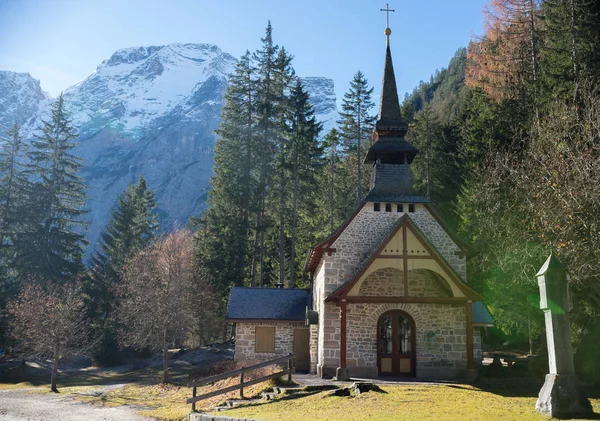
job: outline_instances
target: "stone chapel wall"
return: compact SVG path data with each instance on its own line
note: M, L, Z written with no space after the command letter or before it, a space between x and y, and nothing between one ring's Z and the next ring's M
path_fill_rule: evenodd
M462 278L466 280L466 260L458 256L459 248L423 205L415 204L415 212L385 212L385 205L381 205L382 211L374 212L373 203L367 202L364 206L332 245L337 250L330 256L322 256L325 268L324 279L324 294L328 295L340 287L354 275L372 252L389 234L393 226L405 213L409 216L448 263ZM409 206L405 205L403 209L407 210Z
M236 361L257 360L265 360L293 353L293 347L294 329L306 327L304 322L291 322L287 323L283 322L273 323L266 322L250 323L238 322L236 325L236 334L234 358ZM275 327L275 353L255 353L255 327Z
M356 304L348 305L347 354L347 364L352 373L371 375L377 375L377 324L380 316L387 311L396 309L405 311L414 319L416 330L416 364L417 376L424 377L429 375L453 377L466 368L467 355L466 340L466 311L464 306L453 306L449 304L404 304Z

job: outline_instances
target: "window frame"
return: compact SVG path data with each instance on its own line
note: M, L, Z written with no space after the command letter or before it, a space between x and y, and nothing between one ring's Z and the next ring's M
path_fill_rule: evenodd
M254 340L255 344L255 353L275 353L275 330L276 330L274 326L256 326L255 329ZM272 337L263 336L261 345L259 348L259 330L262 335L267 335L267 332L271 332L268 334ZM270 347L267 345L272 345Z

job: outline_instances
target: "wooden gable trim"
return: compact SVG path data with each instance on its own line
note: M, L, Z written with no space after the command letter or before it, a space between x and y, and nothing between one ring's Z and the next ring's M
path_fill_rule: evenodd
M423 244L431 256L450 276L457 286L463 293L466 299L477 301L484 300L479 294L465 284L456 272L435 249L414 223L408 214L404 214L398 221L396 226L384 241L382 241L378 248L362 266L359 272L355 275L347 282L331 294L325 301L336 301L342 298L349 299L347 295L362 276L380 254L389 241L404 227L410 230ZM404 259L405 265L404 273L406 279L407 278L406 261L408 260ZM405 278L405 296L408 295L406 289L407 287ZM403 241L406 242L406 235L403 235Z
M293 324L291 323L300 324L305 324L305 320L294 320L272 319L237 319L233 318L231 319L227 318L224 322L231 323L249 323L253 324L260 323L284 323Z
M467 285L465 284L460 276L454 269L440 254L421 231L418 227L411 223L406 226L423 244L426 249L434 258L447 272L465 296L471 300L477 301L481 301L484 299L480 295Z
M376 250L362 266L359 272L349 281L332 293L325 301L334 301L338 298L342 297L346 297L347 294L358 281L365 272L379 255L386 245L397 233L403 226L409 215L404 214L397 222L390 235L383 241L381 243Z
M367 202L362 201L354 213L332 234L325 240L317 245L309 251L304 267L304 272L314 272L322 258L324 253L328 252L328 255L336 251L335 248L330 247L344 231L347 227L355 218L362 209L363 209Z
M405 297L375 296L346 296L337 300L338 301L344 301L347 303L423 303L449 304L460 305L465 305L469 300L465 297L413 297L409 296Z

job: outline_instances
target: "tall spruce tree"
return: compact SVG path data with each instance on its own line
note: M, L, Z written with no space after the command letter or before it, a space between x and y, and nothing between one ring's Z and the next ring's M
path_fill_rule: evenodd
M291 65L292 57L283 46L279 51L274 64L273 83L275 93L273 106L276 118L275 129L275 142L274 171L271 183L271 194L269 198L270 208L276 209L277 233L277 238L276 242L278 251L278 283L284 286L286 273L286 254L288 243L288 228L290 201L289 187L290 181L291 155L291 103L289 93L291 89L295 73Z
M4 340L4 335L7 327L4 323L9 319L5 315L8 303L16 295L18 287L17 277L12 269L14 252L13 245L15 239L23 225L22 216L26 206L27 180L23 173L23 166L25 146L21 135L19 126L15 123L7 133L7 138L1 143L0 150L0 347Z
M87 212L84 208L87 188L84 179L77 175L82 167L82 160L71 152L78 145L74 141L76 134L65 108L64 98L62 93L52 105L50 121L43 121L27 155L28 159L26 173L31 182L28 210L25 216L27 220L25 227L15 240L15 267L22 276L55 281L63 281L71 278L81 271L83 250L86 244L85 238L86 224L84 217Z
M298 227L307 228L299 216L304 215L310 215L316 206L314 186L318 183L317 177L323 165L322 155L323 151L317 140L322 129L322 123L317 122L313 106L309 103L309 95L299 79L290 93L291 115L291 136L289 148L289 157L290 177L292 185L292 202L290 232L289 287L293 289L296 285L296 279L300 262L295 261L311 245L301 240L307 235L298 235Z
M260 157L255 148L262 146L262 139L258 137L255 129L257 92L256 72L250 53L246 52L241 58L232 76L226 93L221 122L216 132L218 139L215 145L214 168L209 199L209 208L203 215L201 221L202 230L206 235L196 236L196 247L204 262L204 268L210 273L214 288L222 296L231 285L243 285L245 278L248 274L246 268L250 252L251 228L257 231L261 210L260 174L256 171Z
M158 228L157 218L154 212L156 205L154 192L148 189L144 178L140 176L135 184L130 184L122 195L117 198L117 202L112 210L110 219L101 235L98 248L92 258L92 269L91 276L86 285L86 293L89 298L88 309L89 317L94 323L95 335L103 338L96 353L97 360L102 364L110 365L119 361L119 354L113 313L116 307L115 288L120 284L123 267L126 263L135 253L151 244L155 239Z
M278 120L276 112L276 104L278 93L275 81L275 68L279 47L274 44L272 36L272 27L269 20L265 33L265 38L261 39L262 47L254 53L254 59L257 71L256 130L258 136L253 149L256 159L256 168L257 178L256 193L257 207L254 228L254 242L251 275L252 283L262 287L265 282L267 267L267 260L265 242L270 227L268 216L265 212L268 194L273 174L273 168L277 139L276 129ZM258 275L258 282L255 281Z
M369 86L367 80L362 72L358 71L354 77L350 84L350 89L345 93L338 123L340 127L341 135L345 147L348 154L355 154L356 173L355 177L356 183L356 199L355 204L358 204L362 199L366 189L366 177L363 177L363 155L370 140L375 120L374 116L369 113L374 106L371 96L373 92L373 88Z

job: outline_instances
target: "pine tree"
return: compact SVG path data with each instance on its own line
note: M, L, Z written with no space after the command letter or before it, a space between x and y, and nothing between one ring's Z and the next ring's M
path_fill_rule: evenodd
M242 285L247 274L246 268L250 250L250 230L255 215L259 213L260 199L257 192L259 181L256 168L259 157L255 150L260 140L256 134L256 73L249 51L242 57L230 79L223 109L221 122L216 132L218 139L215 145L214 174L211 180L211 191L209 197L210 208L203 214L201 221L202 229L207 231L207 235L197 237L196 244L197 252L201 254L206 270L210 273L215 290L222 294L232 285Z
M291 171L292 193L292 201L290 239L289 287L294 288L296 284L296 276L300 262L296 262L297 251L302 252L311 246L298 240L299 213L310 214L316 206L315 200L311 195L317 182L317 176L322 166L322 150L317 139L322 129L322 123L317 122L314 113L314 109L309 101L309 96L301 83L298 79L290 95L291 113L291 137L289 158Z
M257 207L254 228L254 237L253 258L251 272L251 283L256 285L256 274L258 270L258 284L262 287L265 281L266 270L265 239L269 228L268 217L265 213L268 190L273 175L273 167L276 148L276 128L277 124L276 103L278 94L275 80L275 64L278 55L279 47L273 43L271 24L269 20L265 33L265 38L260 39L263 44L261 49L254 54L257 72L256 130L258 137L253 149L256 159L256 166L257 180L256 191Z
M22 216L26 206L27 180L23 173L23 162L25 145L21 136L19 126L15 123L7 133L8 137L0 147L0 344L2 343L6 329L7 318L3 316L6 311L7 305L17 292L18 288L18 283L12 267L14 251L13 246L14 241L23 225Z
M74 141L76 134L67 113L62 93L51 107L51 121L43 121L38 134L32 142L32 149L27 153L28 161L26 173L32 184L30 193L26 227L15 240L15 266L21 275L45 280L62 281L71 278L82 270L82 254L86 244L85 237L86 224L83 218L87 212L84 208L87 188L83 179L78 174L82 166L82 160L71 152L78 145Z
M340 120L338 121L347 153L355 155L356 175L356 205L360 202L366 189L366 179L362 175L363 171L362 156L365 151L370 139L372 133L375 117L369 114L370 111L374 106L371 96L373 92L373 87L369 88L367 80L361 71L358 71L351 82L349 91L345 93L340 114Z
M27 184L27 180L23 172L24 168L23 166L25 146L22 136L20 134L20 127L15 123L12 128L8 131L8 139L4 142L0 148L0 249L7 248L11 245L13 236L18 233L19 219L24 209Z
M92 258L92 270L90 279L86 284L86 293L89 298L88 309L89 318L95 322L95 335L103 338L96 356L100 363L109 365L118 361L119 353L117 348L116 331L113 319L113 312L116 306L115 289L120 283L123 266L131 256L154 241L158 228L157 218L154 212L156 205L153 191L148 190L144 177L140 176L136 184L130 184L122 195L117 198L117 202L112 210L110 219L101 235L98 248Z
M271 194L269 198L270 208L276 209L277 230L278 264L278 283L282 285L285 283L286 267L286 253L288 241L286 230L290 206L288 187L290 175L291 161L290 151L291 147L291 104L289 93L295 73L291 65L292 56L288 54L285 48L281 48L274 63L273 85L275 94L273 106L276 117L275 132L275 141L274 171L271 184Z

